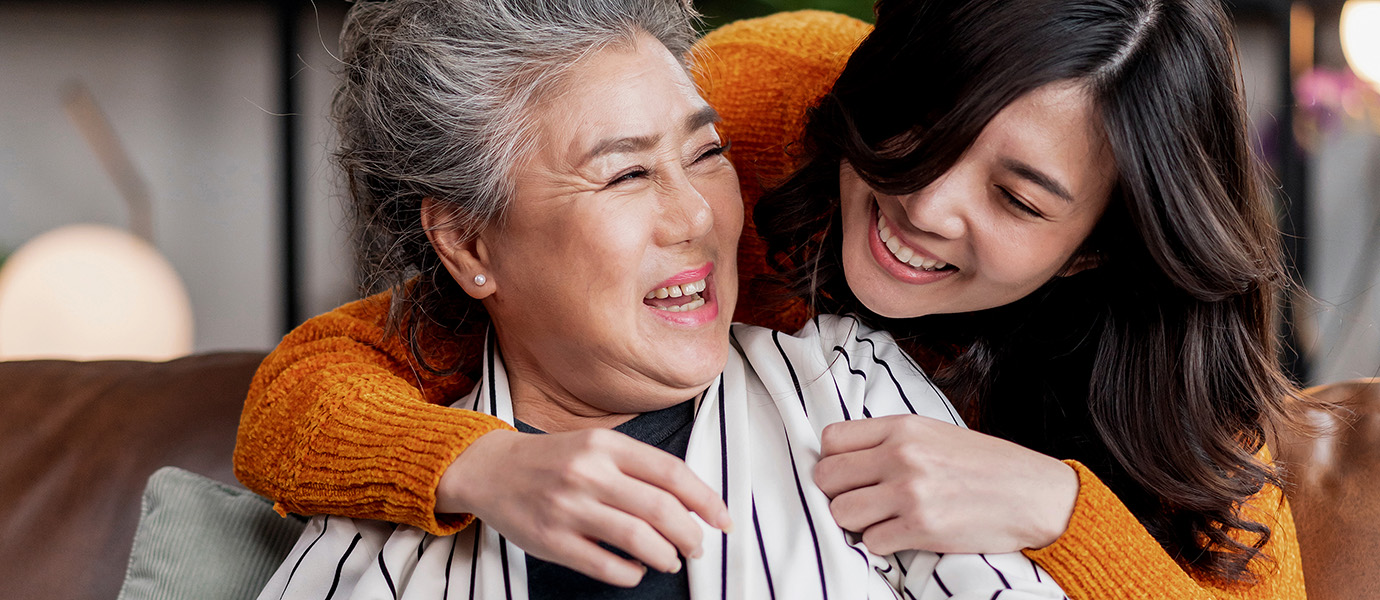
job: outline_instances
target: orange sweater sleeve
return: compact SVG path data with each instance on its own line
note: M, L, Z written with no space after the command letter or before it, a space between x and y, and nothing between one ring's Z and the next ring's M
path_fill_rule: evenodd
M413 365L398 339L385 340L382 330L389 302L386 294L357 301L311 319L287 335L255 373L242 415L234 455L236 477L248 488L275 500L279 513L329 514L406 523L436 534L454 533L469 523L469 515L437 515L435 492L441 475L464 447L484 433L509 426L490 416L444 406L468 391L473 383L463 376L439 377Z
M1200 575L1190 575L1170 557L1124 505L1090 470L1075 461L1065 461L1076 469L1080 482L1080 489L1068 530L1050 546L1024 553L1049 571L1073 600L1109 599L1240 600L1302 600L1306 598L1298 543L1293 520L1287 502L1279 488L1268 486L1250 500L1245 509L1250 518L1270 526L1273 535L1262 551L1269 558L1255 561L1251 570L1256 579L1254 584L1224 582Z

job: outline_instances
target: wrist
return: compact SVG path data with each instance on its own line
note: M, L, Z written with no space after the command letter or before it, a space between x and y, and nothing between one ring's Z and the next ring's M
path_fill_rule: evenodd
M1051 459L1050 470L1045 487L1047 492L1044 496L1045 502L1041 502L1041 513L1033 522L1040 524L1027 548L1040 549L1053 544L1068 530L1077 501L1080 487L1077 471L1069 465L1061 461Z
M496 446L504 445L505 437L517 433L506 429L496 429L477 438L462 450L445 470L439 479L435 493L435 513L446 514L474 513L474 508L480 505L472 495L485 486L472 484L477 481L485 481L480 471L487 457Z

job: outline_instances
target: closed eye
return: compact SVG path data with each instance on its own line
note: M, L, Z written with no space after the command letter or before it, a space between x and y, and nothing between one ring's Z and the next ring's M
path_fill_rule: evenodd
M721 156L727 152L731 146L731 142L725 142L723 143L712 146L700 154L695 160L695 162L700 162L714 157Z
M1043 218L1045 216L1017 197L1004 187L997 186L997 188L1002 195L1012 206L1025 213L1031 216L1039 218Z
M606 184L606 188L615 186L621 183L648 176L649 171L641 167L634 167L623 172L616 176Z

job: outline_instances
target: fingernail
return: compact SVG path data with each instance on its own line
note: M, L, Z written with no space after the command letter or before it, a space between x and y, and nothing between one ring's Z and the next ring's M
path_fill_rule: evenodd
M733 533L734 525L731 519L725 516L724 521L724 526L720 528L724 533L729 534Z
M668 573L673 574L678 573L682 569L683 565L682 561L677 560L677 563L673 570L668 571Z
M698 559L703 557L703 547L697 547L689 557L693 559Z

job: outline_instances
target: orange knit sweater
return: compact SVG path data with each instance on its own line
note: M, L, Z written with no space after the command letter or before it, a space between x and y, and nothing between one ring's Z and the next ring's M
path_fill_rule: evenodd
M349 304L309 321L285 337L255 374L241 422L235 454L236 475L251 489L275 499L279 512L334 514L407 523L437 534L453 533L470 522L467 515L435 515L435 493L441 474L462 450L479 435L508 426L490 417L443 406L467 391L473 382L462 376L436 377L415 366L398 340L383 338L382 324L387 311L387 296L381 295ZM786 145L799 136L804 109L825 92L868 27L862 22L829 13L803 11L732 24L710 34L695 48L696 77L706 98L723 115L722 132L733 142L732 159L738 170L748 208L765 187L781 179L793 165ZM1255 564L1256 585L1229 584L1186 574L1099 479L1081 465L1072 462L1082 484L1068 531L1049 547L1025 552L1059 579L1072 598L1256 599L1305 597L1298 547L1291 515L1279 489L1265 488L1249 505L1255 517L1275 532L1265 550L1272 559ZM803 307L756 312L750 278L765 270L762 246L749 222L739 254L745 289L737 318L792 331L804 315Z

